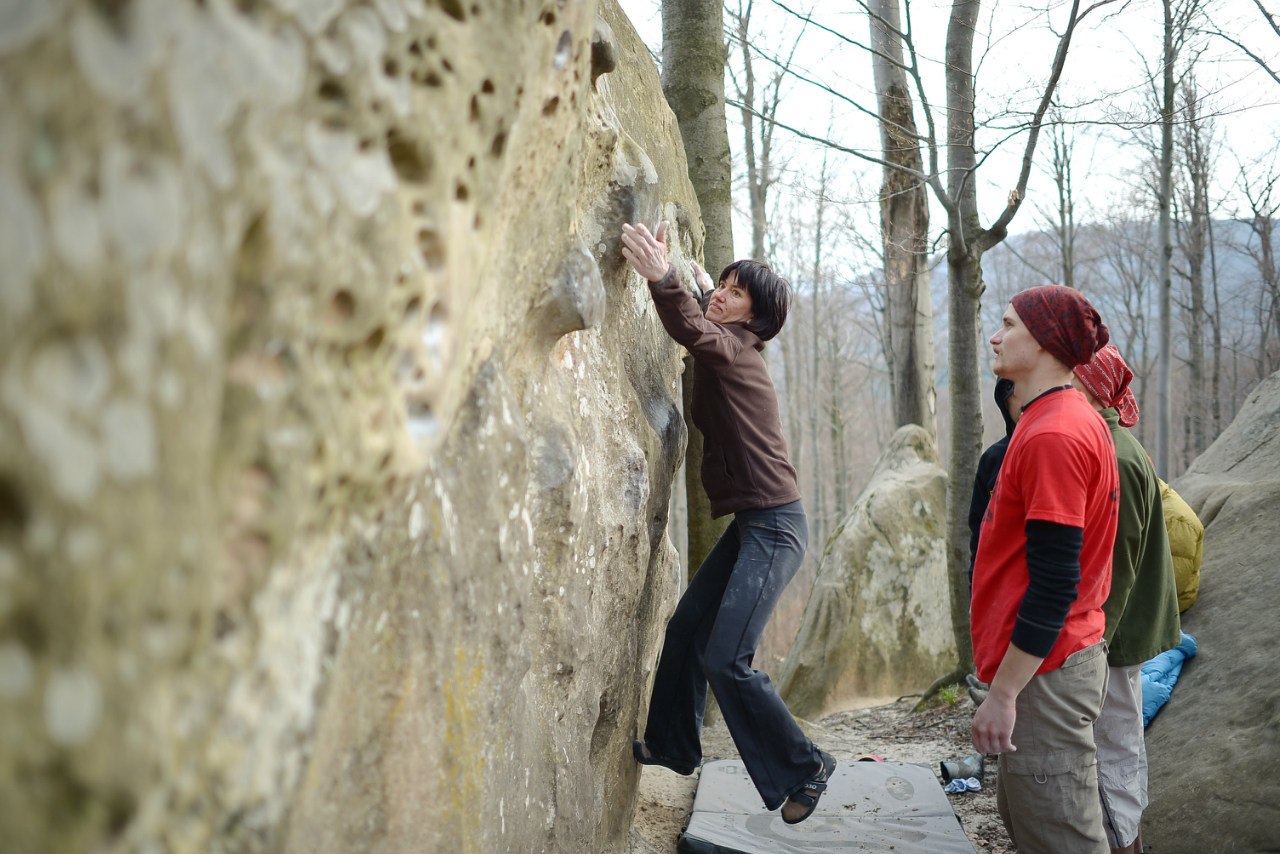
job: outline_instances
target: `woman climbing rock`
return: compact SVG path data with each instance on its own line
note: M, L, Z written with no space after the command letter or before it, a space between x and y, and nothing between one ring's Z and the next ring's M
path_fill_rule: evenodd
M702 304L681 282L667 255L665 222L654 236L645 225L623 225L623 256L647 282L660 320L670 336L689 351L694 361L693 421L705 438L700 474L715 517L733 514L733 520L694 575L668 624L654 682L644 737L632 745L636 761L690 775L702 760L700 734L708 684L715 696L744 765L769 811L781 808L784 821L795 825L812 815L837 763L806 737L764 673L752 668L753 658L769 616L800 565L807 545L807 522L780 422L777 396L761 351L783 326L789 307L789 284L762 261L740 260L728 265ZM702 290L711 285L708 277L695 265Z

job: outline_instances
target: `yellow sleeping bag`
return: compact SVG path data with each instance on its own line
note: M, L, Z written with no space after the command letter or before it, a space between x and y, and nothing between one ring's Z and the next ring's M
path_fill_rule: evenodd
M1184 612L1195 602L1198 594L1203 553L1204 528L1194 511L1168 484L1161 480L1160 485L1164 516L1175 570L1179 611Z

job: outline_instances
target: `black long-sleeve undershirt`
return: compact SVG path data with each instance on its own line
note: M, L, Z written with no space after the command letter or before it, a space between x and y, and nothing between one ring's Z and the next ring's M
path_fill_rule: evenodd
M1007 435L988 447L981 456L976 473L970 505L968 521L970 532L970 556L969 579L971 589L980 531L1010 439Z
M1039 520L1029 520L1025 527L1029 584L1018 611L1011 638L1012 643L1024 652L1037 657L1047 657L1058 637L1071 607L1077 598L1080 579L1080 555L1083 543L1083 528Z

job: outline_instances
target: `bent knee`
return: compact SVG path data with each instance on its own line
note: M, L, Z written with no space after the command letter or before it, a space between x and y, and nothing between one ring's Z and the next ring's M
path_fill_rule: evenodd
M713 686L727 686L733 683L752 678L753 670L737 656L720 654L708 651L702 662L705 676Z

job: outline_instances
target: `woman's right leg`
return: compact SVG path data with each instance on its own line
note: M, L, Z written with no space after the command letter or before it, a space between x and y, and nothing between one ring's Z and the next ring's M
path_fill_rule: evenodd
M644 738L645 744L653 755L695 766L701 761L700 731L706 704L707 683L700 661L716 618L724 592L737 560L740 542L736 521L732 521L692 578L667 625L662 650L654 680Z
M755 654L767 622L783 592L800 567L807 544L807 520L800 501L779 507L745 511L738 514L742 545L706 648L704 666L728 729L750 776L768 809L777 809L788 797L821 772L825 763L818 749L804 733L764 672L754 668Z

